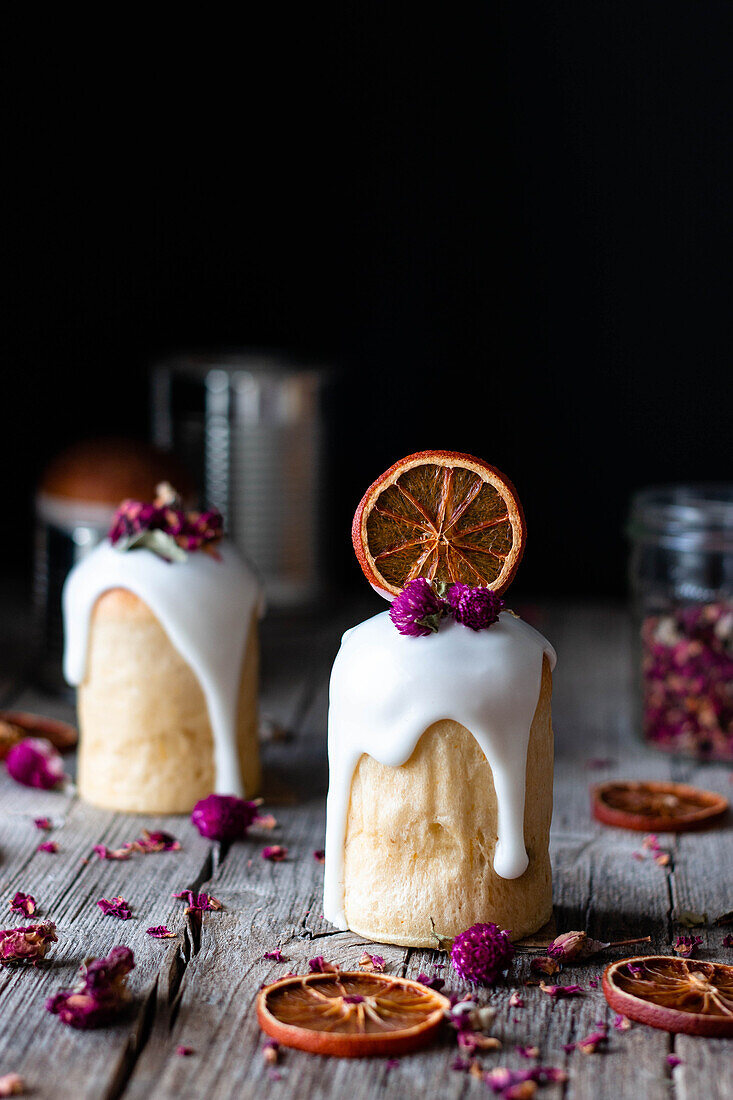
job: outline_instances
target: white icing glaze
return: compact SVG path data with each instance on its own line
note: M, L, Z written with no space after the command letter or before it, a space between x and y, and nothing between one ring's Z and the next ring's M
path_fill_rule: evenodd
M219 560L202 551L190 553L185 561L169 563L145 548L121 553L105 540L73 568L62 591L65 634L64 673L69 684L80 685L86 676L89 628L95 601L107 590L118 587L131 591L147 605L160 622L175 648L197 676L206 700L213 735L217 793L243 795L237 748L237 711L242 662L253 611L263 612L259 583L231 545L223 541L217 548Z
M472 732L490 764L497 797L498 815L494 870L504 879L518 878L527 869L528 859L524 843L524 815L526 762L529 733L540 692L543 653L555 667L555 650L537 631L510 613L502 613L496 625L477 632L451 621L444 622L437 633L418 639L399 634L385 611L346 632L333 667L330 684L328 743L330 774L327 813L324 915L340 929L348 928L344 911L344 844L352 778L361 755L366 753L386 766L400 766L409 759L424 731L437 720L454 719Z

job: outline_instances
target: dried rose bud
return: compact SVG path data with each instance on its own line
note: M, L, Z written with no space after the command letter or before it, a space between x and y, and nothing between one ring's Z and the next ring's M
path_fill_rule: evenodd
M285 860L288 854L288 849L279 845L273 845L271 846L267 846L262 850L261 855L263 859L273 862L281 862Z
M45 957L52 943L57 942L56 927L52 921L43 921L38 923L14 929L0 930L0 962L36 962Z
M221 841L242 839L257 817L258 804L253 801L247 801L234 796L212 794L196 803L190 818L201 835L209 839Z
M9 906L11 911L23 913L26 916L32 916L36 909L36 901L31 895L18 891L10 901Z
M0 1076L0 1098L4 1098L23 1094L25 1091L25 1083L22 1077L15 1073L11 1073Z
M571 931L557 937L548 949L548 954L552 957L567 960L587 957L609 947L609 944L591 939L584 931Z
M106 958L87 960L81 967L76 985L71 989L62 990L47 1000L46 1007L49 1012L59 1016L62 1023L77 1029L90 1029L102 1026L113 1021L126 1006L130 998L126 977L135 965L133 952L123 945L112 949Z
M62 758L50 741L44 738L28 737L10 749L6 759L6 767L8 772L15 781L29 787L49 790L54 788L65 780Z
M93 851L97 854L100 859L115 861L127 861L131 856L131 850L128 848L122 848L113 850L102 844L93 845Z

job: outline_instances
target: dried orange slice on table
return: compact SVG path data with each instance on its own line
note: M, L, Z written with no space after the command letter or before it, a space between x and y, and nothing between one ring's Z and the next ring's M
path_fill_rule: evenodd
M499 471L479 458L451 451L424 451L409 456L394 464L371 485L358 506L352 526L352 538L358 560L370 584L388 599L398 594L408 582L419 577L432 581L458 582L502 592L511 582L522 555L525 539L525 523L522 508L512 483Z
M401 1054L424 1047L433 1039L450 1004L442 994L417 982L387 975L357 972L311 974L285 978L263 989L258 996L257 1011L260 1027L269 1035L284 1045L318 1054L345 1057Z
M721 795L680 783L666 782L609 781L592 787L592 815L603 824L644 832L681 832L703 827L713 822L727 812L728 801Z
M648 956L620 960L607 967L602 980L603 992L611 1008L630 1019L671 1032L714 1037L733 1037L733 966L665 956Z

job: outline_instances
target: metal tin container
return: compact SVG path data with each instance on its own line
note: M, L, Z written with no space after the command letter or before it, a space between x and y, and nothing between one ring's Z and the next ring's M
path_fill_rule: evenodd
M261 575L270 606L290 608L311 603L321 592L320 544L323 425L322 400L328 371L301 367L282 357L247 353L180 357L158 365L153 375L153 435L156 445L173 451L196 476L204 504L222 511L231 538Z

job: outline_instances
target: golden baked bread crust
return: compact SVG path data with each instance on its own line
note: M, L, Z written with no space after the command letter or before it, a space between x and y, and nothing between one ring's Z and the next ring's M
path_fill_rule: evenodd
M552 887L548 843L552 812L553 736L551 721L552 673L544 656L540 695L529 735L524 828L529 867L519 879L506 880L492 870L496 839L497 805L491 769L475 738L465 727L452 720L437 721L424 732L407 764L395 768L380 764L365 753L359 761L352 782L344 851L345 911L349 928L368 939L405 946L433 947L430 918L441 935L454 936L476 922L495 922L517 939L539 930L552 916Z
M104 809L150 813L187 813L215 788L213 737L204 695L195 674L173 646L158 619L143 601L126 589L116 588L101 595L94 608L90 626L86 676L78 691L80 738L78 784L82 798ZM250 626L240 684L237 732L241 771L247 797L253 797L260 785L257 698L259 652L256 614Z

